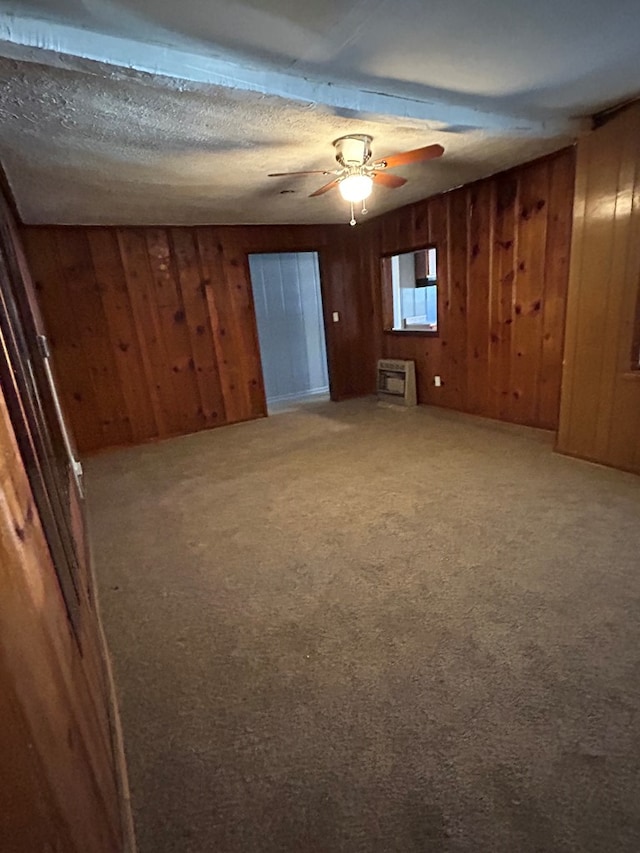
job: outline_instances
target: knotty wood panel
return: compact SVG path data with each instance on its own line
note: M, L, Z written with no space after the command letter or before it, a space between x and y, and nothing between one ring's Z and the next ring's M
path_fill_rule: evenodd
M489 367L491 287L491 274L493 243L492 237L493 217L486 213L495 211L495 206L493 198L494 184L489 182L473 185L467 192L467 225L468 229L467 280L466 330L467 334L466 348L468 353L467 370L467 409L474 414L484 414L489 410Z
M640 371L631 371L635 311L640 294L640 155L637 144L640 133L640 104L636 103L578 142L578 149L574 219L574 236L571 256L560 424L557 449L563 452L640 473Z
M330 384L333 399L338 400L371 393L375 385L376 352L371 332L374 308L368 283L370 274L369 256L363 254L356 229L348 227L337 232L320 255L320 267L322 284ZM339 323L334 323L331 314L338 311ZM328 289L331 296L326 295Z
M123 849L118 812L118 795L114 775L104 694L93 681L70 629L45 540L3 398L0 393L0 581L3 590L0 604L0 751L3 757L3 781L0 787L0 831L3 849L10 853L44 849L104 853Z
M0 573L0 750L3 780L0 786L0 847L10 853L27 850L112 851L131 850L127 811L119 790L127 785L112 735L116 719L113 691L105 656L104 640L95 608L81 501L63 447L61 461L58 417L43 406L36 421L26 415L32 398L30 388L24 381L23 360L28 359L39 402L48 400L35 337L43 331L33 290L10 211L0 195L0 243L3 319L0 335ZM56 529L60 534L67 524L75 542L78 567L74 592L66 588L66 600L77 604L72 628L59 581L74 562L66 547L56 547ZM69 499L68 513L47 512ZM41 462L45 459L55 463L55 477ZM24 339L26 347L13 344Z
M264 416L266 407L248 262L248 253L319 251L332 399L337 399L370 392L374 374L375 351L369 333L373 308L368 288L358 288L362 256L356 235L348 226L311 227L229 226L188 228L130 228L24 227L22 231L28 258L51 341L66 410L81 452L137 443ZM332 312L339 311L340 322L332 323Z
M500 419L509 419L512 395L510 391L513 299L516 264L516 212L519 206L518 201L519 182L514 174L508 173L495 178L495 203L493 257L493 273L496 280L491 292L490 354L489 358L490 370L490 410Z
M61 380L66 408L81 451L140 442L266 415L266 408L247 260L248 252L319 251L331 394L335 401L375 390L375 360L382 355L416 360L419 401L547 428L557 426L574 161L570 148L552 157L402 209L357 226L241 226L185 228L25 228L23 232ZM419 248L433 242L439 248L439 334L436 338L382 333L381 255ZM433 375L442 375L442 388L433 386Z
M557 154L390 213L359 227L360 251L370 257L362 287L370 287L373 302L371 338L378 356L415 359L419 402L435 404L485 416L554 430L558 425L564 319L571 234L575 150L567 148ZM383 298L379 259L381 255L416 250L428 243L438 246L439 336L381 332ZM433 385L434 374L443 377L440 389Z

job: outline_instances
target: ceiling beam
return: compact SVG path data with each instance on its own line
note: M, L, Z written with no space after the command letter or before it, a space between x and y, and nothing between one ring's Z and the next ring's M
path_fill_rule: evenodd
M279 71L266 65L261 67L256 63L249 67L225 56L211 56L169 46L159 45L24 16L1 13L0 18L0 56L74 70L86 70L86 61L100 62L116 69L129 69L192 84L220 86L231 89L271 95L347 113L353 117L385 116L433 125L434 130L452 125L496 134L543 138L577 133L580 125L577 121L557 117L545 119L488 111L442 99L409 97L342 84L339 80L331 82Z

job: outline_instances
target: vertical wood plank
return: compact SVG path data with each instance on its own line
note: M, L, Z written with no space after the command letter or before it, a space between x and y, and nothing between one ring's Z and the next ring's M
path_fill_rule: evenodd
M428 221L428 244L436 246L436 273L438 282L437 299L438 335L436 339L427 338L421 339L426 344L425 353L428 363L428 369L426 375L426 389L428 401L439 405L450 406L455 395L454 386L444 374L451 360L447 309L446 308L449 275L448 266L448 204L445 195L440 195L430 200L427 205ZM437 374L441 377L442 384L439 388L434 385L434 378ZM418 247L418 234L414 239L414 245Z
M170 406L172 398L172 378L170 374L155 301L150 295L152 279L144 230L129 228L123 228L116 231L132 313L133 321L137 330L142 360L154 411L154 415L160 437L166 437L175 431Z
M166 401L166 408L171 417L172 433L183 434L201 429L205 424L205 417L199 399L194 360L179 280L179 273L171 250L168 229L158 228L147 228L145 234L150 274L148 294L154 305L159 331L166 355L169 380L165 385L165 391L171 395Z
M558 428L561 379L561 373L557 368L562 361L572 228L572 208L566 204L566 199L573 196L575 171L574 160L558 158L550 161L549 202L544 280L543 330L540 374L538 383L537 424L543 428L554 429Z
M82 356L86 363L93 390L92 402L97 412L95 446L128 444L131 440L131 427L127 414L106 322L85 231L81 229L75 229L62 235L59 231L56 246L60 267L59 287L63 288L72 312L75 334L81 346Z
M384 309L380 302L382 269L380 255L380 227L377 221L364 233L361 248L361 254L363 261L363 268L364 282L368 280L370 284L368 297L371 307L371 323L372 327L370 331L372 371L376 370L376 362L382 352L383 329L393 324L393 311L392 306L387 306L387 314L385 318ZM377 373L373 372L369 389L363 388L363 392L375 390ZM365 328L364 335L368 334Z
M581 388L600 388L603 376L603 364L597 355L602 348L602 323L607 313L607 303L611 286L611 249L614 231L614 218L620 161L619 147L610 126L605 127L612 148L592 143L589 147L588 185L585 206L585 229L581 246L580 262L583 272L579 283L581 295L578 306L579 317L574 345L576 356L573 366L572 381ZM598 419L598 395L592 392L573 394L571 418L574 424L581 424L573 436L573 446L578 456L593 453Z
M410 208L413 214L411 244L417 248L427 245L432 240L433 226L430 200L426 200L412 205Z
M244 418L249 419L267 415L267 407L261 363L257 325L250 274L247 248L243 241L238 239L230 239L227 243L224 251L227 285L230 291L239 344L238 358L242 366L242 380L244 387L243 400L247 401Z
M467 313L467 254L468 250L467 215L467 199L465 190L457 190L447 194L449 213L449 225L447 241L447 262L448 278L440 285L446 287L446 296L442 321L447 337L447 352L450 362L443 370L443 380L448 390L448 399L452 408L466 410L467 404L468 349L466 343Z
M200 403L199 409L207 427L225 422L225 413L215 348L213 338L210 317L207 307L206 288L200 268L199 258L194 240L195 236L191 229L181 228L173 228L170 233L185 314L186 328L188 333Z
M512 386L511 417L514 421L534 426L538 425L537 414L538 385L541 371L541 355L543 331L543 318L548 200L549 192L549 162L546 160L529 168L520 175L520 183L517 227L517 261L515 283L515 300L512 333L512 365L511 378Z
M618 331L625 319L621 311L625 295L625 287L616 287L615 283L624 281L629 255L629 245L632 239L637 241L638 236L631 233L631 218L636 170L635 152L637 148L637 139L631 134L616 138L619 168L618 172L615 205L611 213L613 227L611 236L608 288L606 312L601 321L602 337L600 351L603 380L600 385L594 443L594 452L597 459L607 455L611 428L611 412L617 383L604 381L604 377L611 371L615 371L619 346ZM630 311L625 316L630 318Z
M572 217L572 231L569 267L569 280L567 290L567 298L559 420L556 445L558 449L572 447L572 433L575 420L573 416L573 377L577 354L580 306L580 282L582 274L583 254L582 250L586 229L586 219L585 214L587 201L590 152L590 140L588 137L576 150L576 168Z
M495 181L494 248L494 265L491 292L489 399L488 410L492 417L510 419L512 401L511 374L512 332L514 316L514 298L515 294L517 237L515 224L518 205L518 178L512 173L497 177Z
M598 457L615 466L640 472L640 373L637 362L633 362L633 373L630 369L631 354L637 357L636 341L640 340L640 297L640 157L637 153L637 140L640 133L640 111L637 106L623 115L624 131L620 133L622 166L620 188L623 194L616 204L616 225L626 236L627 249L624 257L613 260L612 281L613 290L609 303L610 310L605 327L605 334L610 343L607 349L610 354L604 373L607 386L613 386L608 422L606 448L597 448Z
M226 276L222 232L218 229L209 229L199 228L197 234L200 258L205 279L207 283L205 288L221 384L221 390L228 422L237 422L247 418L250 409L248 391L243 381L243 366L238 356L241 348L241 340L238 325L236 321L233 302Z
M112 229L97 228L87 230L87 239L96 277L96 282L109 332L109 338L117 369L131 431L132 441L137 443L159 434L159 427L156 421L151 389L143 365L143 360L120 255L116 233Z
M468 411L478 414L487 413L489 406L489 317L492 244L492 182L485 182L469 190L467 195L468 213L467 282L467 336L468 368L467 405Z
M229 355L232 342L227 335L225 305L225 294L226 286L223 266L222 245L216 234L215 229L201 227L196 229L195 235L203 280L208 314L220 385L221 401L224 413L224 417L227 422L234 422L240 419L241 411L235 404L236 396L234 392L239 380L238 366ZM220 302L221 311L218 306Z

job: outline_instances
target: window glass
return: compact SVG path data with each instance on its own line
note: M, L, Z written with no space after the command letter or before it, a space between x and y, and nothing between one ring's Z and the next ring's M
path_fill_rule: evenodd
M386 299L390 309L385 318L385 329L396 331L419 331L436 332L438 328L437 267L437 253L435 247L428 247L418 251L399 254L383 260L383 282L387 290Z

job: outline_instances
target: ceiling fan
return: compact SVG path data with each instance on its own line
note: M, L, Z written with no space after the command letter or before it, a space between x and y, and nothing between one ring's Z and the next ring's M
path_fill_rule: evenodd
M438 143L378 159L372 160L371 143L374 138L365 134L354 134L341 137L333 142L336 153L335 157L339 165L338 169L317 170L283 173L270 173L268 177L278 177L301 176L314 174L335 175L329 182L310 194L311 198L320 196L338 186L341 196L351 204L351 226L356 224L353 207L355 203L363 202L362 214L367 214L365 203L375 183L390 189L398 188L407 183L407 179L393 174L388 174L386 170L405 165L421 162L441 157L445 149Z

